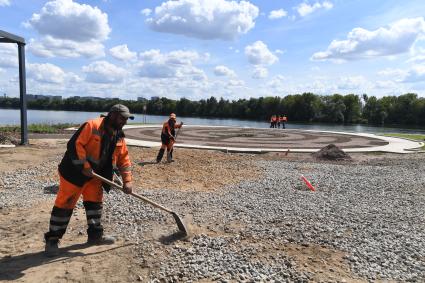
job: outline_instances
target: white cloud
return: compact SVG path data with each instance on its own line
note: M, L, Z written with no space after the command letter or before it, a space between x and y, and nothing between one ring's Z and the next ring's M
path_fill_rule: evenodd
M294 94L306 92L310 92L322 95L327 95L335 93L347 94L352 93L360 94L363 93L372 93L375 95L379 92L375 91L375 84L371 83L368 79L360 75L350 75L338 77L330 76L316 75L308 76L303 79L296 77L285 77L281 75L278 75L273 77L267 82L262 90L269 95L284 94Z
M389 89L394 90L399 87L398 86L394 81L389 80L381 81L383 80L378 80L377 82L376 80L374 87L378 89Z
M161 32L179 34L206 40L213 39L233 40L239 36L246 33L255 26L254 19L258 16L259 10L256 6L246 1L241 2L220 0L179 0L177 1L168 1L161 4L161 6L156 7L153 17L147 19L146 22L150 28L156 31Z
M204 71L200 69L195 67L190 67L185 73L185 74L190 80L202 82L207 80L207 76L205 75Z
M223 76L232 77L236 77L236 73L232 70L225 66L221 65L214 67L214 74L217 76Z
M314 12L319 9L323 9L328 10L334 7L332 3L328 1L325 1L321 3L320 2L316 2L313 4L311 4L311 5L306 2L301 3L296 7L296 11L297 9L299 15L302 17L306 16Z
M233 79L234 80L229 80L228 82L228 86L231 87L241 87L245 85L245 82L243 80L239 80Z
M407 75L407 71L400 69L388 68L383 70L382 70L377 73L380 76L382 76L390 79L396 81L402 81Z
M382 70L378 72L378 75L385 77L395 82L410 83L415 83L425 81L425 66L421 64L422 65L414 65L409 68L404 70L402 69L393 69L389 68Z
M41 40L33 40L31 51L38 56L50 57L55 56L72 57L85 56L92 57L104 55L102 41L106 40L111 30L108 24L108 16L98 8L85 4L81 4L68 0L54 0L46 3L38 14L34 13L26 25L32 27L42 36Z
M417 66L413 66L407 73L403 80L403 82L410 83L422 82L425 81L425 66L423 65L415 65Z
M33 79L38 82L45 83L62 84L65 80L66 75L64 71L59 67L55 65L49 63L45 63L43 64L28 64L27 68L28 74L28 78Z
M370 87L369 83L365 77L361 76L348 76L344 77L340 77L338 81L337 80L337 85L338 89L343 90L358 92L362 90L364 90Z
M382 27L373 31L369 31L362 28L355 28L348 34L346 40L333 40L326 51L314 53L311 60L353 60L395 55L408 52L418 39L425 34L425 21L423 17L418 18L409 18L400 20L392 24L388 27Z
M281 75L277 75L273 77L266 83L267 88L271 89L271 93L282 93L286 91L287 93L288 89L287 90L288 87L287 78Z
M148 8L146 8L142 10L141 13L142 15L146 16L150 16L152 12L152 10Z
M4 43L0 43L0 67L11 68L19 67L18 66L18 53L17 49L16 44Z
M112 56L117 59L123 61L128 61L133 60L137 58L137 53L129 50L126 44L122 45L119 45L114 47L109 50Z
M412 57L407 60L408 63L420 63L425 62L425 48L421 48L419 47L417 48L413 47L412 49L411 56Z
M283 52L285 51L278 49L277 49L276 48L275 53L280 55L285 53Z
M269 14L268 18L274 20L272 19L277 19L287 16L287 12L283 9L278 9L280 10L272 10Z
M90 6L85 4L79 4L70 0L55 0L46 3L39 14L33 14L31 19L29 21L30 25L42 35L49 35L55 38L77 41L78 42L86 42L92 40L102 41L106 39L111 30L108 24L108 19L107 14L102 12L99 8Z
M245 49L245 54L247 57L249 62L254 65L271 65L278 61L279 60L268 48L266 44L265 44L261 41L257 41L250 45L246 46Z
M255 68L252 74L252 78L257 79L262 79L267 77L268 75L268 71L265 67L259 66L255 66Z
M96 83L121 83L127 75L127 71L124 69L117 66L106 61L96 61L87 66L83 66L82 70L86 75L86 81Z
M425 54L423 55L418 55L413 57L408 60L407 61L407 62L412 63L418 63L425 62Z
M141 77L156 78L172 78L177 77L181 78L184 77L188 78L189 77L198 80L206 78L204 72L192 65L196 61L207 60L210 54L205 54L202 56L196 52L192 51L185 51L179 50L166 53L162 53L158 50L153 49L139 54L140 61L137 66L138 70L138 75Z
M103 44L97 41L81 42L72 41L70 40L56 39L50 36L46 36L39 41L31 39L28 46L28 50L37 56L42 57L61 57L74 58L78 57L83 56L90 58L96 58L101 57L105 55L104 48Z
M152 62L148 63L143 63L140 67L138 74L138 75L142 77L157 78L169 78L176 77L177 75L177 69L171 66L169 66L159 62Z
M3 6L9 6L10 5L10 1L8 0L0 0L0 7Z

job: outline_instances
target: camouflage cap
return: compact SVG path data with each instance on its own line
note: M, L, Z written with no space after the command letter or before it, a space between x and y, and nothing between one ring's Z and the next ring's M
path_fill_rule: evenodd
M128 118L132 120L134 119L134 115L131 114L129 108L126 106L122 104L115 104L110 108L109 113L113 112L117 112L121 115L126 118Z

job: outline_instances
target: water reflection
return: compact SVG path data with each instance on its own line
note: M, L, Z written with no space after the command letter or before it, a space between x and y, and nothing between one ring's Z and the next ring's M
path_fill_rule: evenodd
M407 128L399 127L378 127L363 125L346 125L324 124L314 123L316 124L296 123L289 122L285 124L287 129L298 129L311 130L334 131L376 133L413 133L424 134L425 129L411 127ZM80 124L87 120L100 115L100 113L96 112L63 111L28 110L28 124L43 123L51 124L66 123L71 123ZM187 125L231 126L244 127L269 128L269 121L255 121L231 119L201 118L185 117L178 117L178 121L182 121ZM20 111L13 109L0 109L0 125L20 125ZM159 124L166 120L167 116L148 115L136 114L132 123L142 123L145 121L151 124Z

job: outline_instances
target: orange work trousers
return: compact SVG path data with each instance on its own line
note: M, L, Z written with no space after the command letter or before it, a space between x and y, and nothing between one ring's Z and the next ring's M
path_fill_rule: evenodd
M165 150L166 149L168 150L166 151L171 151L173 148L174 143L175 143L173 139L170 139L168 143L169 144L166 144L162 143L161 148Z
M60 178L59 190L56 197L55 204L56 207L66 209L73 209L75 206L81 195L83 195L83 201L98 202L103 202L103 195L102 182L94 177L82 186L84 187L79 187L69 182L65 179L59 174Z

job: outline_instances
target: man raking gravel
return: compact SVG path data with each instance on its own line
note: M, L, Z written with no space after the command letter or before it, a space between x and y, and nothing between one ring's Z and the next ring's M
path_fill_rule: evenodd
M104 235L101 222L103 193L102 187L109 191L109 186L93 176L93 172L111 180L113 175L113 170L118 170L123 178L122 190L126 193L132 193L132 177L130 169L131 164L122 128L126 124L128 119L134 119L128 108L120 103L112 106L108 114L84 123L71 138L67 144L67 149L59 166L59 173L60 177L59 190L51 214L49 230L45 235L46 246L45 251L47 256L54 256L59 254L58 243L65 233L74 208L81 195L83 196L83 203L86 213L88 227L87 231L88 237L87 244L113 244L115 239Z

